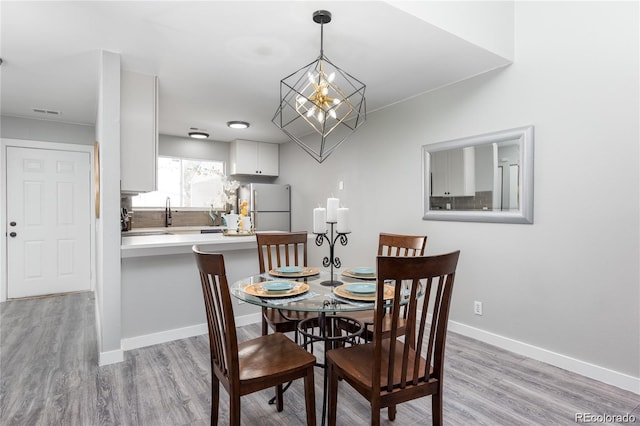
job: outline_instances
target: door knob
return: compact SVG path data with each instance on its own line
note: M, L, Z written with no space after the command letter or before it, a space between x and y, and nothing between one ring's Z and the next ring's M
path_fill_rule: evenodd
M16 232L12 232L8 235L10 235L10 237L16 237L17 235L17 233Z
M15 226L17 225L15 221L11 221L13 222L10 222L10 226L14 227Z

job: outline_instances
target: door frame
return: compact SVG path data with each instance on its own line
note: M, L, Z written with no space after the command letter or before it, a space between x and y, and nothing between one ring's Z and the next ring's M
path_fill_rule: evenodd
M2 138L0 141L0 169L1 173L0 184L0 200L2 201L0 211L0 234L3 239L0 245L0 302L6 301L8 292L7 249L7 226L6 222L7 208L7 157L6 153L8 147L14 147L77 152L88 153L90 159L94 158L94 145L73 144L30 140L25 140ZM92 195L95 193L94 172L94 162L90 161L90 172L88 178L90 181L90 212L90 290L95 292L96 270L96 240L95 231L96 227L95 208L95 197Z

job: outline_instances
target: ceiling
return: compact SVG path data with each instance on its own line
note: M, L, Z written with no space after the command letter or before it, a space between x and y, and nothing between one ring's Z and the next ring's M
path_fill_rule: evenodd
M94 125L97 112L100 49L120 53L122 69L159 76L159 130L161 134L186 136L191 127L206 130L212 140L229 141L238 138L282 143L288 139L271 121L279 104L279 80L319 57L320 26L312 21L312 13L321 8L333 13L333 21L324 27L324 50L327 58L366 84L367 112L371 112L420 94L508 64L507 60L396 8L385 2L352 1L330 2L302 1L272 2L225 1L59 2L35 2L1 1L0 56L3 60L0 70L1 115L24 117ZM251 122L251 128L244 130L228 129L225 123L231 119ZM57 114L33 112L33 108L61 112Z

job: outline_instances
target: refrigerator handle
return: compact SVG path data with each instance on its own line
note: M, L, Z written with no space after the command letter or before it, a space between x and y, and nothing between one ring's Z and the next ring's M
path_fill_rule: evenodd
M257 200L257 190L253 190L251 194L251 210L256 211L258 211Z

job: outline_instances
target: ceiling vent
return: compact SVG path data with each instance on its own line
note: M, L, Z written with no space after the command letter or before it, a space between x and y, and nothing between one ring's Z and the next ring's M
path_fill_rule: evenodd
M53 116L58 116L62 113L60 111L52 110L41 108L32 108L33 112L40 114L48 115Z

